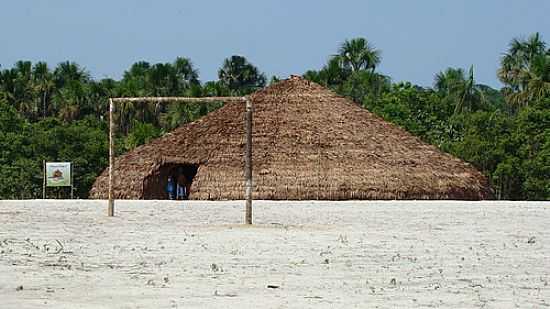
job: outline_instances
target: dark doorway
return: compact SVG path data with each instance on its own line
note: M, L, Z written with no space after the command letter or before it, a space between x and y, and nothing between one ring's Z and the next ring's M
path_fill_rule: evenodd
M179 183L181 186L185 186L187 197L185 198L189 199L192 196L191 187L193 180L199 169L199 165L195 164L180 164L168 163L163 165L151 175L144 180L144 194L143 199L169 199L166 189L168 178L171 177L175 183Z

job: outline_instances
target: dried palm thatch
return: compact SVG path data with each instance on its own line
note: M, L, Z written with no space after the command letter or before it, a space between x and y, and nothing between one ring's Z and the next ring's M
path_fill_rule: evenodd
M491 191L486 178L469 164L439 150L396 126L385 121L347 99L339 96L315 83L295 76L252 94L250 98L254 105L253 136L253 155L254 199L293 200L321 199L326 200L371 199L457 199L474 200L491 198ZM166 167L182 164L191 164L198 168L190 190L192 199L227 200L244 198L244 148L245 144L244 123L245 106L241 103L232 102L195 122L180 127L170 133L117 158L115 164L114 194L116 199L141 199L160 198L167 176ZM109 172L105 170L96 180L90 193L92 198L107 198Z

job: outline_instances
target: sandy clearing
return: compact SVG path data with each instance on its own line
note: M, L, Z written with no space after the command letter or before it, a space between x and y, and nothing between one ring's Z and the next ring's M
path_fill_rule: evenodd
M255 227L242 226L244 202L201 202L125 201L117 202L117 218L106 218L106 201L38 201L0 201L0 308L363 308L403 308L418 307L465 308L550 308L550 203L546 202L290 202L259 201L254 203Z

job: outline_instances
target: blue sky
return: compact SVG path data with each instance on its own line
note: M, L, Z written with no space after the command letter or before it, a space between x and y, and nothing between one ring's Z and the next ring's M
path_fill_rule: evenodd
M394 81L406 80L424 86L430 86L436 73L449 66L466 68L473 64L478 82L500 87L496 75L499 59L512 38L525 36L538 31L550 44L550 0L463 0L447 1L437 0L335 1L281 0L277 1L241 0L226 1L142 0L20 0L3 2L0 6L0 64L4 68L11 67L16 60L46 61L52 66L62 61L71 60L83 65L96 78L109 77L118 78L134 62L144 60L154 63L172 61L178 56L189 57L200 71L201 81L217 79L217 70L225 57L235 54L244 55L268 75L286 77L291 74L300 74L309 69L319 69L345 39L362 36L366 38L382 51L382 61L379 71L392 77Z

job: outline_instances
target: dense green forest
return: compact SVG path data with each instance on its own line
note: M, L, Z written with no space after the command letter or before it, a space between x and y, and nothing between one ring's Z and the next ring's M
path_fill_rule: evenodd
M550 49L537 33L525 39L513 39L508 47L504 46L497 75L504 87L498 90L476 82L473 68L447 68L434 75L433 87L421 87L408 82L392 82L391 77L381 74L377 69L383 54L364 38L345 40L323 68L305 72L304 76L350 98L383 118L404 128L428 142L471 163L488 176L498 199L528 200L550 200ZM53 68L42 62L19 61L13 67L0 69L0 199L40 198L42 194L42 161L73 161L75 180L75 196L84 199L95 178L107 166L107 113L109 97L142 96L220 96L248 94L278 80L275 76L269 80L260 70L241 56L230 56L220 67L217 81L201 82L197 70L189 59L181 57L170 63L135 62L124 74L121 80L106 79L94 80L87 71L76 63L64 62ZM122 153L165 133L184 123L197 119L221 105L126 104L117 108L117 154ZM48 190L48 197L68 197L67 190Z

